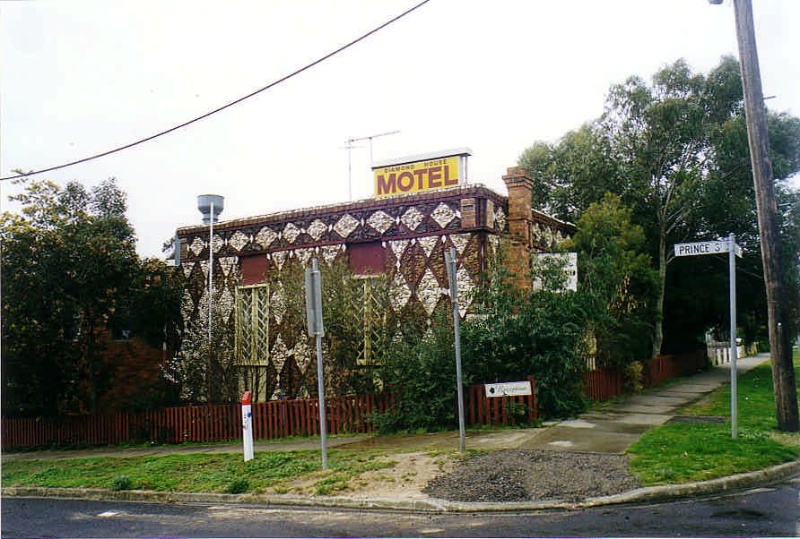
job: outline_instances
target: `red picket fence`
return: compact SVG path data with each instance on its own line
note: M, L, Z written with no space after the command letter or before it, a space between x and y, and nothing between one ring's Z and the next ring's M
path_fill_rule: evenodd
M624 376L621 371L612 369L595 369L584 372L584 395L592 400L599 401L607 400L624 392Z
M2 418L2 448L81 445L105 445L132 442L156 441L163 443L206 442L236 440L242 437L241 405L237 404L224 405L184 406L141 412L120 412L112 414L65 417L49 419L39 418ZM254 439L273 439L292 436L319 436L319 399L289 399L252 404ZM371 414L389 411L396 402L391 394L332 397L326 398L326 416L327 432L332 435L350 433L365 433L375 431L370 419ZM470 387L467 398L467 421L473 425L489 425L512 424L520 420L514 406L524 411L531 422L538 416L534 389L533 396L508 398L485 398L483 385ZM534 387L533 377L528 377Z
M523 421L532 424L538 417L538 406L536 396L536 384L533 376L529 376L525 379L531 382L532 395L526 396L502 397L487 397L484 385L471 385L466 396L468 411L466 422L471 425L513 425Z
M645 369L643 375L643 386L648 387L653 386L675 377L688 375L704 369L707 365L707 356L704 348L693 352L676 355L660 355L645 364ZM607 400L625 392L625 380L624 375L621 371L613 369L595 369L584 373L584 394L591 399L598 401Z

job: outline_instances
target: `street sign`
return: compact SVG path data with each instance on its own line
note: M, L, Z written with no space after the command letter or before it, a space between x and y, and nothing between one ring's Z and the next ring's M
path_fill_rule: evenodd
M730 252L730 241L706 241L704 242L699 242L676 244L674 246L674 252L675 256L693 256L709 254L721 254ZM740 246L735 245L735 255L742 258L742 251Z
M737 329L736 314L736 281L735 260L736 256L742 258L742 251L735 239L735 235L731 233L726 241L712 241L678 244L674 244L674 253L676 257L728 253L729 278L730 328L731 387L731 426L732 438L736 439L738 435L737 372L737 352L736 333Z
M526 396L532 394L532 389L530 381L522 381L518 382L510 382L489 384L485 384L486 397L519 396Z

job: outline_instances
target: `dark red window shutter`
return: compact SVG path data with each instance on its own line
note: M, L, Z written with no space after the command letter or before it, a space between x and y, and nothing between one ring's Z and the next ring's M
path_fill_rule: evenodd
M347 249L349 254L349 266L351 271L356 275L377 275L385 272L386 257L384 248L381 242L370 242L372 243L352 244L348 245Z
M246 286L258 284L262 282L266 279L268 269L268 265L266 255L261 255L242 257L241 260L241 264L242 284Z

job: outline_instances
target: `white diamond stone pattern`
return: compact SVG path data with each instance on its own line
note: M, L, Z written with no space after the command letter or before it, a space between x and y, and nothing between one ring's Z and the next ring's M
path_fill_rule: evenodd
M442 289L437 280L429 268L427 268L417 288L417 296L422 304L429 317L433 312L439 299L446 291Z
M396 260L395 267L399 270L401 266L401 259L402 255L405 251L409 244L409 240L398 240L394 241L388 242L388 244L391 248L394 254Z
M367 224L382 234L384 233L395 224L395 219L382 211L378 211L371 214L367 220Z
M270 353L270 358L276 371L280 373L289 354L289 352L280 335L277 335L272 349Z
M229 240L229 244L237 251L241 251L243 247L249 243L250 239L247 235L237 230L231 237Z
M281 271L286 260L288 256L286 251L279 251L272 254L271 258L278 268L279 271Z
M458 288L459 306L459 311L461 316L464 317L471 303L471 299L473 295L474 284L466 268L462 266L457 269L456 274L456 280Z
M412 207L404 213L404 214L401 218L401 220L405 226L409 228L410 230L415 231L424 220L425 218L423 214L416 209L417 208Z
M340 218L334 226L333 228L341 237L346 238L354 231L358 228L360 222L348 214L346 214Z
M189 248L191 252L192 252L194 256L199 256L205 247L206 243L199 237L195 237L192 243Z
M266 248L270 246L277 238L279 235L270 228L265 226L260 230L256 236L255 240L262 248Z
M306 266L308 262L314 254L313 248L306 248L304 249L298 249L294 251L295 255L304 267Z
M298 339L293 351L295 357L295 361L301 373L305 374L314 356L314 353L308 344L306 334L302 334Z
M429 259L433 250L436 246L438 242L438 237L434 236L425 236L427 237L418 238L418 242L425 252Z
M431 216L437 223L441 228L445 228L457 215L449 206L441 202L437 207L432 213Z
M339 245L325 246L321 248L322 257L325 262L330 265L346 247L342 244Z
M216 234L214 234L212 244L214 253L218 253L221 250L225 243L222 237Z
M460 234L458 235L453 235L449 236L449 237L455 248L458 255L463 255L465 249L469 241L469 235Z
M288 243L294 243L297 238L301 233L301 230L297 226L292 223L288 223L285 227L281 235L290 242Z
M308 234L317 242L328 230L328 226L320 220L316 218L307 229Z
M286 311L285 293L284 288L281 282L278 282L273 286L270 301L270 313L275 319L278 324L280 324Z
M394 277L391 284L390 293L391 298L394 309L396 311L402 308L407 304L411 297L412 293L407 283L401 274L398 272Z
M497 229L501 230L505 230L506 224L506 215L501 207L496 207L495 212L495 218L494 223Z

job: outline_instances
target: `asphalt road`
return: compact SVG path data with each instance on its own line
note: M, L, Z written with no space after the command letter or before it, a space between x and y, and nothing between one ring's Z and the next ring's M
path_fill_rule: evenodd
M2 498L2 537L346 537L362 536L385 537L446 537L629 536L646 537L717 536L740 537L797 536L800 531L800 477L790 482L722 497L640 506L608 506L576 511L553 511L529 513L469 514L447 514L439 515L299 508L220 505L173 505L24 498Z

